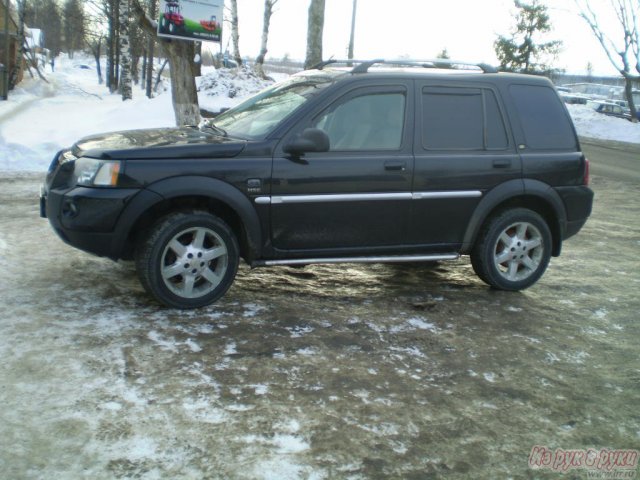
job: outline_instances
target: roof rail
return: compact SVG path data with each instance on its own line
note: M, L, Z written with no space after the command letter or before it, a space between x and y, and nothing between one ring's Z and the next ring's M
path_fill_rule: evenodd
M372 66L378 64L417 67L426 68L449 69L468 69L472 67L480 70L484 73L498 73L498 69L491 65L484 63L477 63L453 60L445 59L427 59L423 60L413 59L406 59L386 60L382 59L366 60L357 60L353 59L347 60L341 60L331 59L318 64L313 68L321 69L328 65L337 63L350 65L357 64L350 73L367 73Z

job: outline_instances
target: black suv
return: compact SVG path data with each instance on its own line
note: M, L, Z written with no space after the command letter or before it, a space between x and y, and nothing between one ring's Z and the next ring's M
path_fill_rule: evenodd
M588 185L588 168L568 112L547 78L499 73L488 66L439 61L357 62L354 68L330 68L328 62L278 83L215 118L215 122L193 127L118 132L88 137L56 155L41 193L41 211L63 241L91 253L113 259L133 259L144 288L164 305L181 308L202 307L220 298L233 282L241 257L252 267L347 262L413 262L453 259L469 254L475 271L488 285L505 290L527 289L541 277L551 257L560 254L562 242L579 231L591 212L593 194Z

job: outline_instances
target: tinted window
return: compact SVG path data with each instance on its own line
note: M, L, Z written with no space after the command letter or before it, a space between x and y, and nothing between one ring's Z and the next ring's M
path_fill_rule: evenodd
M488 149L506 149L508 146L508 139L506 133L505 125L494 93L490 90L483 90L485 102L487 146Z
M494 93L488 89L424 87L422 101L423 123L423 145L426 149L441 150L471 150L504 149L509 145L503 119Z
M358 96L338 103L318 118L313 126L325 130L329 137L332 151L358 150L397 150L401 147L405 113L405 93L394 93L372 94Z
M558 96L551 88L542 86L512 85L510 90L518 111L528 147L534 149L563 149L576 148L575 135L567 114Z

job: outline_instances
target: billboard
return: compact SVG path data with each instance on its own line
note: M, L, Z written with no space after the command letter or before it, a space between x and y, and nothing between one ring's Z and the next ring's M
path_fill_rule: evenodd
M158 18L158 35L162 37L176 38L194 41L207 41L220 42L222 33L223 10L224 0L160 0L160 12Z

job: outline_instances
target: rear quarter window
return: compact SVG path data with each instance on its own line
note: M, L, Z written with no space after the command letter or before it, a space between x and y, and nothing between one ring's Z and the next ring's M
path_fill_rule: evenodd
M558 96L552 88L544 86L522 85L510 85L510 92L518 112L528 148L541 150L560 149L577 149L576 137L569 117Z

